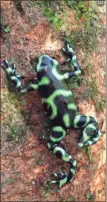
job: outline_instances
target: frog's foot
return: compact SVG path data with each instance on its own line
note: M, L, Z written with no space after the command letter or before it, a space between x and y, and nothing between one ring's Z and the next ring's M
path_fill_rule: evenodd
M89 146L94 144L98 141L102 134L100 130L101 129L96 129L96 126L94 124L90 124L83 130L83 134L78 143L78 147L81 147L79 148Z
M100 129L98 127L98 123L96 119L96 118L90 116L78 115L77 115L74 120L73 126L75 127L73 128L83 128L83 130L82 134L79 139L78 146L79 147L81 148L87 146L94 144L98 141L102 134Z
M1 66L6 72L10 80L11 80L16 84L16 88L21 89L23 88L22 84L20 80L21 79L25 78L25 77L19 74L16 74L16 65L14 64L9 63L8 60L4 60L1 65Z
M61 173L60 171L57 175L57 173L53 173L54 177L55 178L57 179L51 181L51 184L56 184L60 187L58 188L62 187L66 182L67 184L67 173L61 171Z
M4 68L4 69L8 75L13 74L15 73L16 69L16 65L14 64L10 64L7 59L5 60L3 60L2 64L1 62L1 67Z

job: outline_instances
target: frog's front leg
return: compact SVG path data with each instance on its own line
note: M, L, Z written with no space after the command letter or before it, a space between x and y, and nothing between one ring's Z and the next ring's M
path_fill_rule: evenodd
M17 89L21 90L23 88L22 84L20 80L21 79L25 78L25 77L18 74L16 74L16 65L14 64L9 63L8 60L4 60L1 65L1 66L6 72L8 77L11 81L15 83Z
M72 66L73 64L74 70L73 72L68 72L63 75L64 80L65 79L68 79L80 74L81 74L81 72L79 64L75 53L73 50L71 45L69 44L67 44L66 51L63 47L63 51L67 53L68 57L66 60L66 62L71 62Z
M101 133L100 129L98 127L98 122L97 122L96 118L90 116L78 115L77 115L74 120L73 125L74 128L83 128L82 134L79 139L78 146L81 147L88 146L94 144L98 141L102 134Z
M66 48L67 49L63 48L63 51L68 55L68 59L67 57L66 62L71 62L74 67L74 69L75 71L80 69L80 67L75 53L73 49L71 44L67 43Z
M73 177L74 177L77 164L76 160L70 155L59 145L60 142L66 134L66 130L64 129L60 126L55 126L52 131L50 137L48 144L48 148L58 157L62 159L63 161L67 162L70 166L69 172L68 175L66 173L62 172L61 171L58 175L56 174L54 175L58 178L56 180L52 181L51 182L51 183L55 183L59 185L59 187L61 187L68 182L72 181Z
M21 79L25 78L26 77L18 74L16 74L16 68L15 64L12 64L7 61L9 60L4 60L1 65L2 67L6 72L10 80L15 83L16 87L21 93L25 93L25 92L34 90L38 88L38 83L37 79L34 79L31 83L26 86L23 86L20 80Z

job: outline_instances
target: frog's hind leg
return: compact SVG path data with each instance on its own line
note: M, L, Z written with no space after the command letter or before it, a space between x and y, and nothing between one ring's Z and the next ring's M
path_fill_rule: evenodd
M90 116L78 115L77 115L74 120L73 125L74 128L83 128L82 134L79 139L78 146L81 147L88 146L94 144L98 141L101 136L101 132L99 128L98 127L98 123L96 119L96 118Z
M55 126L52 131L50 137L48 144L48 148L58 157L62 159L63 161L67 162L70 166L69 172L68 175L66 173L62 172L61 172L57 175L56 173L55 175L57 179L51 182L51 183L55 183L59 185L59 187L61 187L65 184L70 181L72 181L73 177L74 177L77 163L75 159L73 159L73 157L66 152L65 149L62 148L59 144L62 139L66 134L66 130L65 130L60 126Z

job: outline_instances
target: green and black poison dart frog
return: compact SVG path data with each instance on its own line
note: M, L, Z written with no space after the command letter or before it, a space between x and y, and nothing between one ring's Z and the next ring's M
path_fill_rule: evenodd
M54 59L47 55L43 55L39 57L39 61L35 69L37 73L37 77L27 86L23 86L20 80L23 76L16 74L15 64L11 64L6 60L2 61L2 66L5 70L9 78L16 84L16 89L17 87L22 94L28 91L36 90L38 89L41 95L42 101L50 120L53 122L53 126L48 143L48 149L52 151L56 156L61 158L61 159L69 164L69 170L68 174L61 172L58 174L54 173L56 179L50 182L52 183L56 183L60 188L68 182L71 182L75 174L76 169L77 165L77 161L70 155L66 152L64 148L61 147L60 143L66 134L68 129L72 127L77 128L82 128L82 133L79 139L78 146L80 148L94 144L98 141L101 135L101 131L98 127L98 123L95 117L88 116L82 115L77 111L77 107L74 101L72 93L70 90L64 88L64 80L71 78L77 75L82 74L75 54L70 44L67 44L66 49L62 49L69 55L67 61L71 62L74 68L74 72L68 72L64 74L59 73L58 65L59 66L58 61Z

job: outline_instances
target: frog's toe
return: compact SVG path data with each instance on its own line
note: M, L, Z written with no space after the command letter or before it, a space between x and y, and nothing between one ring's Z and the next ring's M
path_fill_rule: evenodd
M79 141L78 146L80 148L84 147L84 145L81 141L80 143Z
M5 60L3 60L1 64L1 67L5 69L7 69L9 67L9 63L7 59Z
M59 184L59 181L57 180L53 180L49 183L52 184Z
M13 69L15 73L16 69L16 65L14 64L15 63L11 64L12 71Z
M49 183L54 184L59 184L58 175L57 173L53 173L53 175L55 179L54 179Z
M53 173L53 174L56 178L58 175L57 173Z
M18 79L23 79L27 77L22 75L18 74L16 75Z
M66 173L62 171L61 170L58 174L54 172L53 175L58 178L59 178L59 179L64 177L67 176L67 173Z
M56 184L60 187L62 187L67 181L67 174L64 172L60 171L57 175L57 173L53 173L53 174L56 179L51 181L51 184Z
M62 48L63 52L67 53L67 51L64 47L63 50Z

